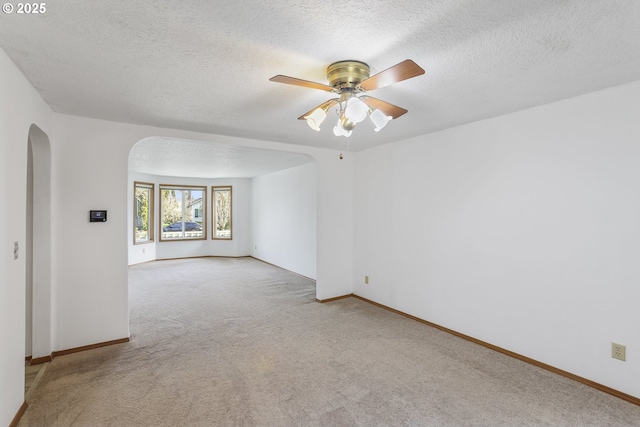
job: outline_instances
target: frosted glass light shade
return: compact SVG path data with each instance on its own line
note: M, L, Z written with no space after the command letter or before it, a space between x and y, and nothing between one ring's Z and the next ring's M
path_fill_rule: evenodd
M366 118L369 111L369 107L360 99L354 96L348 100L344 114L349 120L355 123L359 123Z
M385 115L381 110L377 109L375 109L369 116L371 120L376 127L374 130L377 132L381 130L391 119L392 121L392 117L390 116Z
M352 131L350 130L346 130L341 126L340 119L333 129L333 132L335 136L343 136L348 137L351 135Z
M316 108L310 115L303 117L306 119L307 123L312 129L316 131L320 131L320 126L322 122L326 119L327 115L326 111L320 108Z

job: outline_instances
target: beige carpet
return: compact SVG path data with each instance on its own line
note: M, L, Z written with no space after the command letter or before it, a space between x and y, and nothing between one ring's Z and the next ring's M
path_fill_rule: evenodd
M322 304L316 303L313 282L253 259L203 258L140 264L129 269L131 342L75 354L58 357L48 367L32 397L19 426L506 426L640 426L640 407L353 298Z

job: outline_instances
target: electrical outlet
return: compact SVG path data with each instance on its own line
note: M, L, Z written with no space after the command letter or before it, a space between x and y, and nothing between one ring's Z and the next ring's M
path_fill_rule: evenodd
M612 343L612 357L619 360L624 361L626 360L626 348L623 344Z
M364 278L364 282L365 284L369 284L369 276L365 275Z

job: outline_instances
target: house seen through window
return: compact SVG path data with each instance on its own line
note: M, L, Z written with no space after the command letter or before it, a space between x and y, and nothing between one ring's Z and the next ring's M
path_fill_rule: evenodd
M163 241L193 239L206 239L206 213L205 209L206 203L206 187L194 186L184 186L160 185L160 213L161 223L160 227L161 235L160 240Z

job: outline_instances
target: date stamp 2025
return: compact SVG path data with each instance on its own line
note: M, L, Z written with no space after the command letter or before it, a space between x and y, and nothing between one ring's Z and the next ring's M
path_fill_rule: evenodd
M10 14L14 12L14 10L16 14L42 14L46 13L46 3L16 3L15 5L12 3L4 3L2 7L2 11L6 14Z

